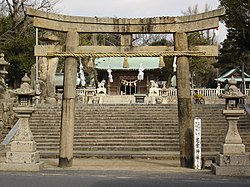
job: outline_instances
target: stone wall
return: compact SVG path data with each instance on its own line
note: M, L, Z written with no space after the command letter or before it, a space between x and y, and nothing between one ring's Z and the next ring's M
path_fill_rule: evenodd
M13 111L13 107L14 99L10 99L9 102L7 102L4 100L0 100L0 142L2 142L2 141L9 131L13 126L16 120L16 118Z

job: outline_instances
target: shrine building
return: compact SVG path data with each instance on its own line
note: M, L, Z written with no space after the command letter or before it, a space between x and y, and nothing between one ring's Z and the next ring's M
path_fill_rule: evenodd
M98 81L100 82L105 79L106 83L107 93L109 95L126 95L143 94L147 94L150 87L150 80L156 80L161 68L160 65L160 57L109 57L107 58L97 58L95 61L95 68L98 74ZM139 78L139 72L140 65L142 69L143 77ZM110 71L111 69L112 81L110 81L108 71Z

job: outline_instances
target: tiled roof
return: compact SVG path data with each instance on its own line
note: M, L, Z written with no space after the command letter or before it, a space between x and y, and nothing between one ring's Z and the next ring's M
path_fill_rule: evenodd
M129 67L127 68L123 68L124 58L125 57L109 57L105 58L96 58L95 61L95 68L98 69L99 69L107 70L110 63L112 71L113 70L138 70L140 66L140 63L142 63L145 70L146 69L150 70L155 69L159 69L159 64L160 58L158 57L128 57L128 61Z
M231 79L232 76L234 76L234 79L238 82L242 82L242 70L239 68L236 68L232 69L221 75L219 78L215 79L217 81L221 82L225 82L225 80L230 79ZM250 82L250 75L249 75L246 73L244 73L245 78L244 78L246 82ZM235 76L236 75L238 76Z

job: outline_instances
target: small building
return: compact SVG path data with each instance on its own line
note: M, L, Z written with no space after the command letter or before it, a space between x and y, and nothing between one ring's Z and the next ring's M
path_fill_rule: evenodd
M233 76L239 86L242 85L243 80L242 77L242 70L238 67L235 68L230 70L224 73L219 77L216 79L214 79L220 83L225 84L227 79L228 80L232 78L232 76ZM245 72L244 73L244 80L248 89L250 82L250 75Z
M98 81L100 82L104 79L106 82L107 94L112 95L126 95L143 94L147 94L149 90L150 86L150 80L157 80L160 70L160 57L108 57L106 58L99 58L95 59L95 68L98 74ZM143 74L143 79L138 78L139 70L140 66ZM109 75L108 71L110 71L112 75L113 81L114 82L110 81Z
M64 73L57 73L56 72L54 81L55 89L56 93L62 93L63 91L63 85ZM80 81L78 73L77 72L76 82L76 86L80 84Z

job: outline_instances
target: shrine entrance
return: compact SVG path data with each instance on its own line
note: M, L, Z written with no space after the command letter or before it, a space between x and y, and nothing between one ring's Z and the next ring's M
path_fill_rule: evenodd
M59 162L59 167L71 167L73 159L74 120L75 116L76 81L77 67L77 58L82 57L96 58L105 57L124 57L125 59L129 57L159 57L163 60L163 57L177 57L177 71L176 71L178 95L178 115L179 135L180 161L182 167L193 167L193 159L194 155L193 148L193 134L192 109L190 90L189 65L188 57L209 57L218 55L218 46L190 46L188 43L187 34L193 32L214 29L219 26L219 17L225 15L225 9L221 8L211 11L195 15L174 17L134 18L109 18L87 17L80 17L68 16L44 12L27 7L27 15L33 18L33 23L34 27L41 29L66 33L66 39L65 44L47 45L35 45L35 56L51 58L56 57L66 57L64 67L64 79L62 107L61 130L60 139ZM174 46L132 46L132 40L133 34L167 34L173 34L174 42ZM79 36L81 33L96 34L120 34L120 46L99 46L95 43L91 46L80 46L80 41ZM131 91L124 87L124 91L130 93L135 92L130 85Z
M137 93L137 83L138 81L136 77L132 76L123 76L122 78L122 76L118 79L120 79L120 91L121 95L135 95L133 94Z

